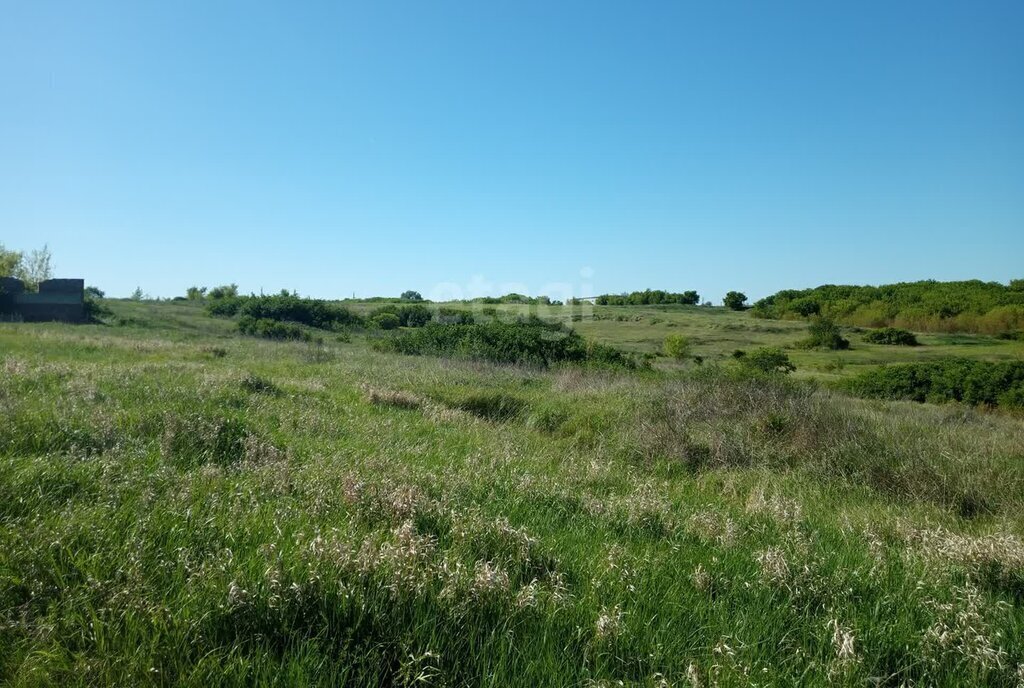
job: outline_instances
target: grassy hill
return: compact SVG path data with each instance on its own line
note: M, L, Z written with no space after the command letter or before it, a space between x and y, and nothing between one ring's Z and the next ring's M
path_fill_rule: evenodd
M669 333L688 335L705 364L655 359L652 370L597 370L573 365L543 369L374 351L371 335L324 335L322 342L271 342L239 335L232 320L208 317L197 304L112 302L111 325L0 324L0 683L15 685L637 685L1018 685L1024 661L1024 419L1006 412L850 398L822 384L886 362L928 360L953 354L987 360L1020 360L1024 343L983 336L924 335L913 349L866 344L850 329L850 351L788 350L798 368L791 377L738 375L731 351L794 344L807 334L805 322L757 320L748 314L686 306L598 307L556 314L590 339L640 353L655 353Z

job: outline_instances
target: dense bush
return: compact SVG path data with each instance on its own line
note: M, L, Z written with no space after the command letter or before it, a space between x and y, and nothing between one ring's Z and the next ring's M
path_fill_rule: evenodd
M692 345L689 339L683 335L675 334L665 337L663 348L666 355L677 360L684 360L690 353Z
M939 403L954 401L975 405L1014 407L1024 407L1024 362L992 362L958 358L933 362L885 366L865 372L844 382L846 389L860 396Z
M376 319L378 315L387 314L393 314L398 320L399 325L403 327L420 327L425 325L430 322L433 316L432 311L426 306L421 304L401 305L390 304L376 308L371 314L371 319Z
M733 355L744 368L761 373L776 373L787 374L795 371L796 367L789 358L787 354L777 347L761 347L749 353L737 350Z
M920 344L912 332L898 328L887 327L868 332L864 336L864 340L869 343L890 345L907 346L917 346Z
M239 310L239 314L280 321L295 322L321 329L334 329L341 326L361 325L361 318L344 307L323 300L303 298L297 296L280 294L282 295L251 297L245 299Z
M398 316L402 326L411 327L422 327L432 320L433 315L430 309L425 306L416 304L403 306L399 309Z
M213 316L231 317L237 314L245 298L233 297L226 297L228 298L210 299L206 304L205 309L207 313Z
M90 292L87 289L83 299L83 313L86 322L96 323L101 322L102 318L112 316L112 311Z
M475 322L474 314L469 311L442 307L438 311L434 320L439 323L446 324L471 324Z
M810 336L798 344L804 348L821 348L833 350L844 350L849 348L850 342L841 335L841 330L832 320L817 315L811 321L808 332Z
M384 311L371 316L371 321L382 330L392 330L397 329L400 325L400 319L395 313Z
M753 305L754 316L768 318L795 318L821 314L847 325L870 327L891 326L920 331L979 332L995 334L1024 328L1024 290L1018 286L1021 280L1012 280L1008 286L997 282L968 281L945 282L927 281L876 286L825 285L806 290L784 290L760 300Z
M746 307L747 296L741 292L735 291L729 291L723 299L723 305L732 310L743 311Z
M294 323L284 322L264 318L260 319L249 316L242 316L237 323L238 330L243 334L271 339L282 340L312 341L312 336L300 326Z
M405 301L410 301L419 302L424 300L422 296L419 292L412 290L407 290L400 295L400 300Z
M677 293L651 289L618 295L606 294L597 297L595 301L596 305L649 305L672 304L695 305L699 303L699 294L694 290Z
M478 359L501 363L518 363L545 367L559 363L586 363L603 365L633 367L637 364L631 357L611 347L586 341L575 331L567 330L560 325L545 323L535 318L527 321L511 323L491 322L484 324L440 324L434 323L375 342L375 348L410 355L431 355Z
M232 284L215 287L206 292L206 296L212 299L217 299L234 298L239 296L239 289L237 284L232 283Z

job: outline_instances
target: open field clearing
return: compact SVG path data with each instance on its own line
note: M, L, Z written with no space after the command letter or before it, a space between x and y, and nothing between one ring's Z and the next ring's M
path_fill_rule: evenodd
M117 325L0 324L0 680L9 685L431 685L446 686L1021 685L1024 665L1024 420L1012 413L852 398L802 379L739 376L727 359L732 349L797 341L807 324L759 320L721 310L600 307L574 324L585 336L636 351L653 351L675 330L693 337L704 366L656 361L653 370L544 369L374 352L363 334L283 344L238 335L230 320L207 317L195 305L110 302ZM799 376L827 379L876 362L949 353L997 359L1019 357L1021 344L982 337L924 336L913 350L862 344L854 333L849 352L791 351ZM846 366L825 370L839 356Z

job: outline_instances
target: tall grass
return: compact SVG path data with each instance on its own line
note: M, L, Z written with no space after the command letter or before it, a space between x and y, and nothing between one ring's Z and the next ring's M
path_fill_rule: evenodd
M858 400L796 381L753 379L710 368L675 377L573 367L555 370L379 353L363 342L323 344L326 355L309 356L309 345L224 336L228 330L196 313L189 338L168 338L155 308L153 328L0 325L0 634L0 682L12 685L796 685L1016 685L1024 662L1024 540L1024 426L1018 418L959 407Z

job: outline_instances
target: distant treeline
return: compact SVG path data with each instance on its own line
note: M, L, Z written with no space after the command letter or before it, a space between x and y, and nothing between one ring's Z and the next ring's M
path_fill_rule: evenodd
M318 299L303 298L285 291L277 295L241 296L234 293L206 299L206 310L211 316L238 317L238 327L241 333L275 339L309 339L310 335L298 326L330 331L343 331L353 329L375 329L388 330L400 327L420 328L432 322L443 324L465 324L474 322L475 316L470 311L441 307L429 307L421 303L387 303L378 307L365 316L355 312L340 304Z
M637 291L626 294L606 294L596 297L595 304L600 305L648 305L671 304L696 305L701 301L698 292L692 290L679 293L669 292L662 290L649 290Z
M553 300L546 296L542 296L532 297L513 292L499 297L479 297L472 299L463 300L464 303L479 303L491 305L504 304L552 305L562 305L562 301Z
M806 290L784 290L755 302L752 311L757 318L791 319L821 315L850 326L873 327L893 326L918 331L1000 333L1024 330L1024 280L1017 279L1006 285L998 282L968 281L940 282L932 280L876 286L825 285Z

